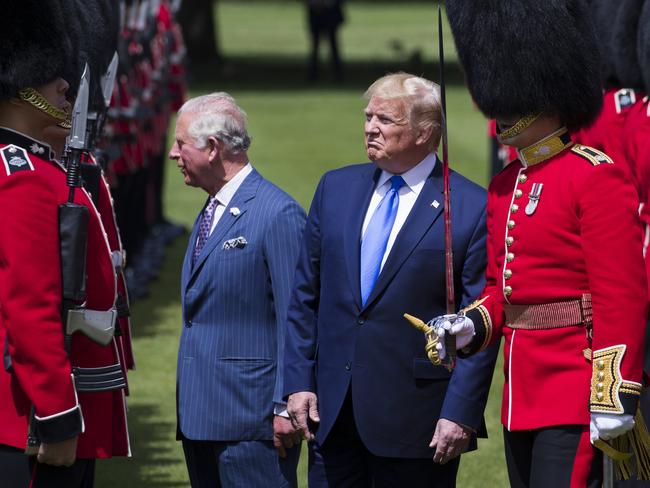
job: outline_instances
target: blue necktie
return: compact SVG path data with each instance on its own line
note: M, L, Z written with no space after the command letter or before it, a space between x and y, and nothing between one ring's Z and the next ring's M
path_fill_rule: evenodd
M361 247L360 279L362 306L365 304L373 289L379 275L383 258L392 228L394 224L399 205L399 190L405 183L401 176L395 175L390 178L391 187L381 200L370 220L362 240Z
M199 226L199 230L195 248L194 250L192 262L193 266L201 252L210 234L214 212L219 202L216 197L210 197L209 201L202 213L202 217Z

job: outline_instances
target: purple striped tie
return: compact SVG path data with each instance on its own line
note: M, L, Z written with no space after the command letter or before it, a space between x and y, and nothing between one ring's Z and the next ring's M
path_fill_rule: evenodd
M219 202L216 197L210 197L209 201L202 213L202 217L200 222L198 235L194 251L192 265L195 263L209 237L215 210Z

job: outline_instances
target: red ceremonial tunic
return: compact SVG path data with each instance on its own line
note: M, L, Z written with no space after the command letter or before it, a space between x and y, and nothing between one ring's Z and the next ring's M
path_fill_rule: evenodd
M5 367L0 369L0 444L21 448L26 448L30 410L34 408L37 430L44 442L57 442L71 437L79 432L82 414L84 431L79 437L77 453L78 458L100 458L130 454L123 389L97 392L77 392L71 374L73 368L97 368L119 365L119 352L114 340L107 346L101 346L80 333L73 334L70 358L65 351L62 318L61 276L58 219L59 205L68 199L65 170L52 160L48 146L11 130L0 128L0 207L2 211L0 222L0 337ZM88 309L102 311L111 309L115 303L116 290L115 277L106 236L98 214L88 194L82 188L75 191L75 202L89 208L86 293Z
M520 152L520 158L494 177L488 189L487 222L488 229L487 252L488 258L486 287L481 298L465 311L476 325L476 337L466 352L475 352L502 336L505 340L504 384L502 422L508 430L526 430L558 425L589 425L590 411L634 414L640 389L647 302L639 298L647 295L636 193L622 171L603 154L591 148L572 143L565 129ZM505 305L536 305L578 299L585 293L591 293L593 305L593 340L589 342L584 325L535 330L507 327L504 311ZM596 385L604 381L604 402L595 402ZM593 372L590 355L590 347L595 358Z
M633 162L637 174L641 206L640 214L645 226L644 239L644 251L647 274L650 278L650 257L647 250L650 239L650 102L647 95L631 109L626 121L624 133L624 151L627 160Z
M628 172L636 188L640 192L637 170L634 160L626 158L625 143L627 136L626 120L630 114L643 104L641 95L632 89L622 88L610 88L603 94L603 107L597 119L593 124L574 133L572 137L575 142L598 149L606 154L619 165Z
M105 230L109 246L112 254L121 256L122 263L116 267L117 293L125 302L128 308L128 293L125 279L123 271L125 254L122 244L114 208L114 202L111 194L109 185L102 170L98 192L97 201L97 209L100 215L103 226ZM125 375L127 369L135 369L135 363L132 345L132 339L130 321L129 315L127 315L118 317L119 327L122 334L116 339L122 359L121 363L124 367ZM93 155L89 159L90 164L97 164Z

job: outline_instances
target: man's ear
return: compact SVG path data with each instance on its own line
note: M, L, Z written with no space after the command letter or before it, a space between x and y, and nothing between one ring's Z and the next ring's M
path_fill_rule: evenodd
M209 150L209 154L208 156L211 163L216 160L218 156L222 149L222 142L212 136L208 138L207 142Z
M418 133L416 139L416 144L419 145L424 145L428 144L433 134L433 126L429 126L428 128L420 128L418 129Z

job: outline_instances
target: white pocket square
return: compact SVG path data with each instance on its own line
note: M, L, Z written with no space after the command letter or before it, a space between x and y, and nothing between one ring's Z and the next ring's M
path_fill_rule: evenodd
M239 237L234 238L224 241L223 246L222 244L222 249L227 250L235 248L243 248L246 244L247 246L247 241L243 236L239 236Z

